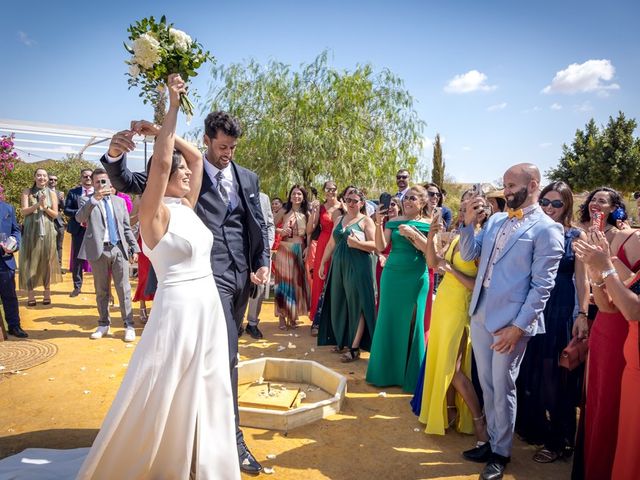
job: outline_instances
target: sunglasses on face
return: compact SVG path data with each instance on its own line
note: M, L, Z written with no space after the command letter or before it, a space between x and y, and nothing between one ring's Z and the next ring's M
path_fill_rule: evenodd
M407 175L397 175L396 178L396 179L400 180L403 179L407 179L410 177Z
M558 209L564 207L564 203L560 200L554 200L552 201L546 198L539 199L539 203L542 207L546 207L550 205L554 208Z
M360 200L358 197L357 199L351 198L345 198L345 203L350 204L357 204Z
M49 178L49 181L52 182L56 182L59 180L56 178Z
M337 190L337 188L325 188L325 192L330 193L335 193Z
M430 198L436 197L438 198L442 195L438 192L436 192L428 191L427 193Z
M394 202L391 202L389 206L392 207L393 207L397 208L398 206L398 204Z
M413 202L415 202L419 201L419 197L414 195L406 195L403 199L404 201L409 200Z
M82 175L82 178L85 179L91 178L91 175Z

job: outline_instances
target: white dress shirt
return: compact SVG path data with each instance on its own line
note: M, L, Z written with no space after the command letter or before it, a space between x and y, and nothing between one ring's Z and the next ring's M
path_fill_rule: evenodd
M102 215L105 226L106 226L103 241L103 243L109 243L111 239L109 237L109 232L106 214L105 209L104 211L105 206L104 199L111 210L114 220L116 224L116 236L119 237L119 233L117 227L118 221L116 217L111 198L111 195L103 197L102 201L99 201L93 196L90 197L90 201L95 207L99 208ZM116 241L120 240L119 238L115 238Z
M231 170L231 165L229 164L225 169L221 170L209 162L205 153L204 158L204 171L209 177L214 187L217 188L218 182L217 178L218 172L222 172L223 176L222 181L222 187L226 190L229 200L231 210L235 209L240 200L237 191L233 174Z

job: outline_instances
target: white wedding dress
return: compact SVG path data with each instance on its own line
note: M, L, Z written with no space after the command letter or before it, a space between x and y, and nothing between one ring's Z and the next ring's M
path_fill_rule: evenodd
M164 198L171 214L167 232L152 251L143 243L144 252L150 259L158 278L158 287L148 323L131 359L126 375L91 449L58 450L30 449L0 462L0 479L61 479L65 478L119 480L131 479L168 480L205 479L240 479L228 358L226 323L209 262L213 236L191 209L185 206L176 198Z

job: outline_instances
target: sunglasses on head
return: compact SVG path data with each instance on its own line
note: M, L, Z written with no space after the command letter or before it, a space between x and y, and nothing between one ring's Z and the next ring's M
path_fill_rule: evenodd
M539 203L542 207L546 207L550 205L554 208L563 208L565 203L560 200L554 200L552 201L546 198L539 199Z
M350 204L357 204L360 200L358 197L357 199L351 198L346 198L344 199L345 203Z
M407 179L410 177L407 175L398 175L397 174L396 179L400 180L401 179Z
M436 192L428 191L427 193L429 197L433 198L434 197L438 197L438 198L442 195L438 192Z

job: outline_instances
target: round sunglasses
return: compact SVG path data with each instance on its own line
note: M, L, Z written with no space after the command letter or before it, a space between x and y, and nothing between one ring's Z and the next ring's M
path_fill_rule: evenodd
M546 198L539 199L539 203L542 207L546 207L550 205L554 208L558 209L564 207L564 203L560 200L554 200L552 201Z

